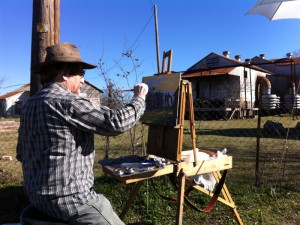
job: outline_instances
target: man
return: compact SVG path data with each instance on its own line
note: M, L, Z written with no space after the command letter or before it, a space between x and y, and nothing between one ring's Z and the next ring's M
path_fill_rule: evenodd
M102 195L95 192L93 188L93 166L95 153L94 148L94 133L105 135L117 135L131 128L141 117L145 109L145 98L149 87L145 84L139 84L134 87L134 96L131 102L119 110L113 110L103 106L96 108L86 99L79 96L80 88L84 83L84 75L85 69L92 69L97 66L82 61L77 47L69 43L61 43L47 48L45 62L34 65L31 70L39 73L43 88L29 99L23 107L20 122L19 135L17 147L17 159L22 162L25 189L32 205L40 211L54 218L61 219L70 224L124 224L113 210L109 201Z

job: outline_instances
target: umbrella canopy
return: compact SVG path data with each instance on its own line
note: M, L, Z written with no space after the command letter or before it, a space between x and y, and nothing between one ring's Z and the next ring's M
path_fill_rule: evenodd
M274 20L285 19L300 19L300 0L259 0L254 6L253 8L249 10L246 14L259 14L267 17L270 21Z

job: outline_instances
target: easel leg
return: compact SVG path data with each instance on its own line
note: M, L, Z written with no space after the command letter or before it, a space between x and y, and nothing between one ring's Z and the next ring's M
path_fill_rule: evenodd
M242 221L236 208L235 204L233 200L225 183L224 184L222 189L222 193L223 195L225 200L234 205L234 207L231 207L235 217L236 222L240 225L244 225L243 221ZM215 178L217 181L218 183L221 178L221 173L218 171L213 173Z
M178 191L177 208L176 225L182 225L183 217L183 209L184 201L185 183L185 174L182 170L179 175L179 184Z
M123 209L119 217L120 217L121 220L123 220L129 209L129 208L133 202L134 199L138 192L140 188L143 184L144 181L140 181L136 183L133 190L131 191L130 196L125 205L123 208Z

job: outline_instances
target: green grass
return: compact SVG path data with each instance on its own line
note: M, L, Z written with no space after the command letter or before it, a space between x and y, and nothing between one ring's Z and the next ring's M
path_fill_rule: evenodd
M290 136L286 139L286 134L276 134L271 131L262 133L262 137L260 141L260 186L255 185L256 133L257 119L219 121L201 121L200 125L196 122L196 129L198 136L198 147L215 151L227 147L229 155L233 155L233 167L229 172L226 183L235 202L239 213L245 224L270 225L293 225L300 224L300 173L300 147L299 134L298 130L292 130L296 136ZM176 206L175 202L161 199L155 190L164 195L173 197L177 195L176 191L165 176L145 181L124 220L126 224L151 224L162 225L175 224ZM28 202L23 191L21 165L14 158L12 162L0 161L0 223L17 221L21 210ZM100 166L97 162L105 156L106 137L96 136L95 141L96 145L95 174L95 187L97 191L103 193L112 203L115 210L120 213L134 185L125 185L109 176L104 174ZM183 224L187 225L200 224L209 225L214 224L227 225L236 224L230 208L224 204L218 203L211 213L198 213L185 204L184 209ZM135 133L128 132L119 136L110 138L110 145L107 153L110 158L134 153L142 155L143 149L143 138L147 141L147 127L142 131L139 125ZM11 155L15 158L15 148L17 135L16 130L0 134L0 155ZM209 197L195 190L189 197L200 209L208 203ZM285 117L263 117L262 124L269 119L273 121L280 122L287 128L293 129L298 122ZM185 123L184 149L191 149L189 122ZM136 141L131 142L133 133ZM132 146L136 147L133 153Z

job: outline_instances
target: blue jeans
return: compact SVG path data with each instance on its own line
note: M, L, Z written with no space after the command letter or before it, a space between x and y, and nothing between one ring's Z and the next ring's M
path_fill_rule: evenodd
M77 213L71 217L68 221L69 224L76 225L125 225L120 219L114 211L108 199L101 194L98 194L98 199L94 200L92 200L78 209L78 213Z

